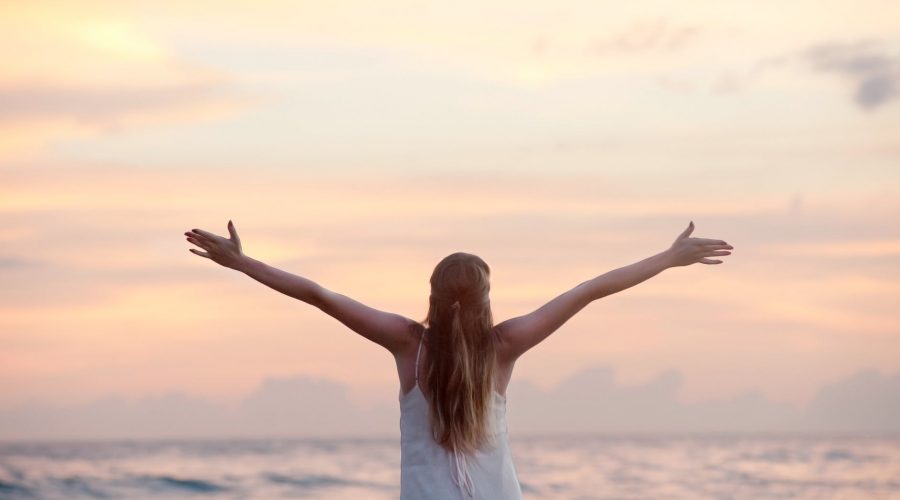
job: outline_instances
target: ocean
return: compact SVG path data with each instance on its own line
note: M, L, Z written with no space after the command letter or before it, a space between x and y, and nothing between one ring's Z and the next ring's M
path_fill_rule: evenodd
M518 437L510 435L510 444L525 499L900 499L900 437L800 436L544 436ZM335 439L181 440L88 442L0 442L0 499L152 498L267 499L298 498L329 499L396 499L399 495L399 438Z

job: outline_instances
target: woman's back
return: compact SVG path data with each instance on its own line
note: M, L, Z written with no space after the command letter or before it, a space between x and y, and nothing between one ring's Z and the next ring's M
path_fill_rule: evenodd
M508 444L506 413L506 398L494 389L492 396L492 408L490 426L493 445L486 446L471 455L449 452L435 441L432 434L428 415L429 407L428 402L419 384L420 360L424 336L424 332L416 350L415 377L416 383L407 393L400 395L401 461L401 500L432 499L436 500L469 498L502 500L523 498Z

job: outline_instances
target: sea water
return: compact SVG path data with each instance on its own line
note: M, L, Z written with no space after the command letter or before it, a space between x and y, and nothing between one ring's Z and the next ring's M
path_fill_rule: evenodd
M602 436L510 437L510 445L525 499L900 499L900 437L802 436ZM400 462L399 438L329 439L184 440L84 442L0 442L0 499L38 498L59 499L94 498L136 499L153 498L268 499L293 498L338 499L395 499L399 496Z

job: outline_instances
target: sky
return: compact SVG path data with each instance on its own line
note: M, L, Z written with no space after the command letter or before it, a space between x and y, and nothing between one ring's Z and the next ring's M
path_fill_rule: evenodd
M891 1L690 2L476 2L187 2L163 6L152 2L4 2L0 27L0 420L54 406L78 410L111 398L164 402L172 393L214 405L241 405L274 380L324 380L345 391L353 405L395 404L399 384L392 356L320 311L189 252L182 233L195 227L223 235L232 219L248 255L384 310L423 320L427 309L428 279L438 260L455 251L475 252L491 266L494 321L524 314L587 279L661 252L693 221L695 237L723 239L735 247L723 264L670 268L645 283L594 302L517 362L514 374L523 402L566 386L566 380L599 366L616 376L597 378L595 400L674 376L666 404L693 409L754 394L770 408L815 409L829 387L878 385L873 394L900 393L900 130L900 6ZM873 396L860 403L866 416L898 411Z

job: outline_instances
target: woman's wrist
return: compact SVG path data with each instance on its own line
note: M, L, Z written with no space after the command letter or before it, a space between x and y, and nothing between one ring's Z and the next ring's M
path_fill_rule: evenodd
M248 273L249 270L254 264L260 262L246 255L242 254L237 259L233 265L229 267L237 271L244 273Z
M670 248L661 252L655 256L663 267L663 269L671 268L672 267L676 267L676 263L673 252Z

